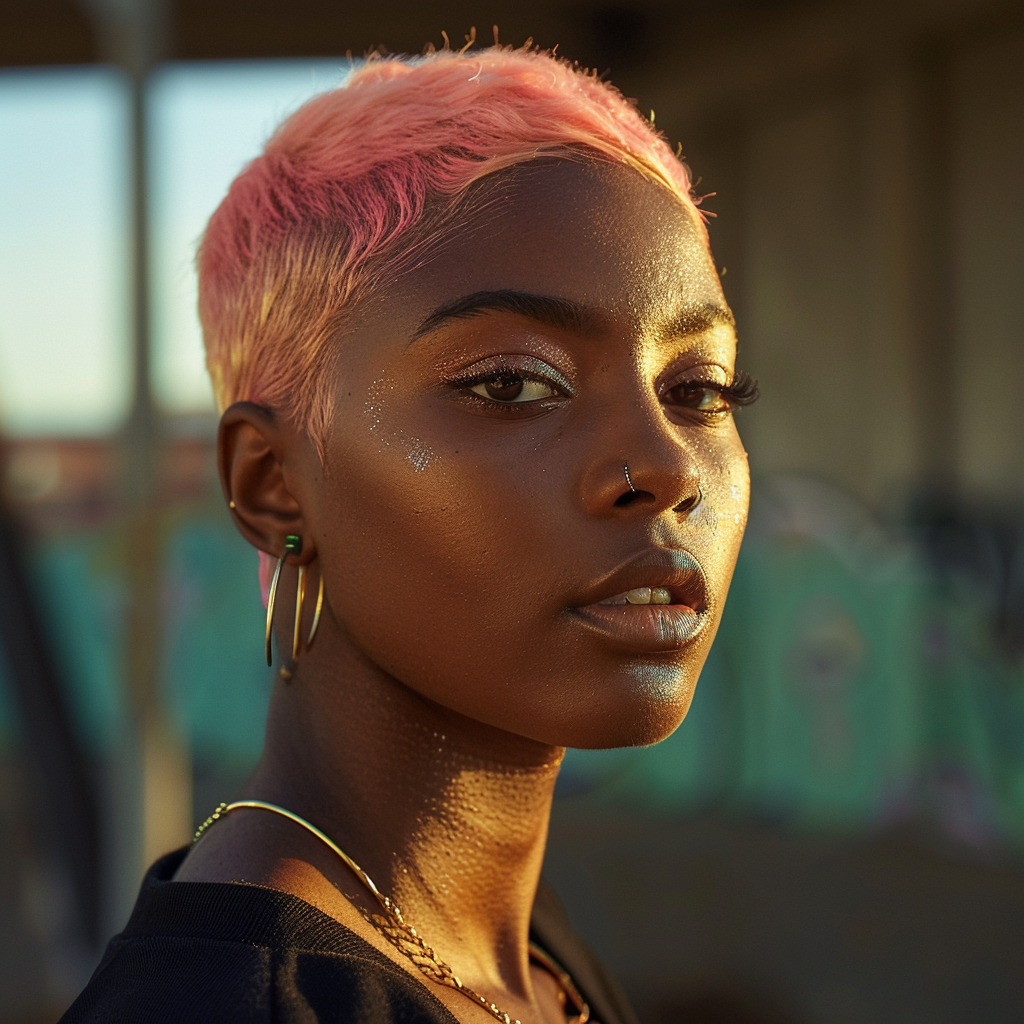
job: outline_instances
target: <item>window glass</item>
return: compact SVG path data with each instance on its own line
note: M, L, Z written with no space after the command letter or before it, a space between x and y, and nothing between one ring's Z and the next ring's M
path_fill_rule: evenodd
M126 160L127 94L123 77L109 68L0 71L0 428L9 435L94 433L109 430L122 420L129 401L126 204Z

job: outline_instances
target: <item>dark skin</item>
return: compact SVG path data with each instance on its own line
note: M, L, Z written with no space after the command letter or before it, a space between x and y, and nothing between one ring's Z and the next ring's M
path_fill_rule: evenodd
M264 753L245 795L285 806L318 825L356 860L466 982L522 1021L564 1022L554 981L527 960L529 919L543 856L554 782L566 746L603 747L652 743L670 734L684 718L719 619L745 524L749 469L724 390L735 373L735 333L696 215L663 187L620 165L552 160L503 173L485 185L495 202L427 263L359 303L339 348L335 409L322 463L310 439L281 416L244 402L224 412L219 440L222 477L239 529L254 546L277 557L289 533L303 537L303 552L285 567L276 617L279 651L289 652L296 564L308 565L313 593L322 572L327 596L317 640L273 691ZM422 976L356 912L375 905L333 853L297 826L263 810L241 810L211 828L180 869L178 880L245 881L289 891L337 918L422 980ZM494 1020L457 992L423 981L461 1021ZM631 605L648 586L667 606ZM509 292L560 300L561 304L507 298ZM478 299L445 317L467 295Z

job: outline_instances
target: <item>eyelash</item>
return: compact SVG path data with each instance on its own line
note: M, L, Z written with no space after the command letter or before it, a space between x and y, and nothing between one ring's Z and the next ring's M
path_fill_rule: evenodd
M484 398L471 392L471 388L505 377L539 382L560 391L563 397L572 397L573 393L565 383L545 374L529 371L509 363L497 363L481 373L449 380L449 386L462 391L466 398L483 404L491 408L498 407L506 410L512 414L519 414L536 407L539 401L550 402L556 398L521 403L506 403ZM736 370L731 383L727 385L715 381L693 380L679 382L667 391L688 385L716 391L733 407L748 406L756 402L760 395L758 381L744 370Z
M461 391L466 399L483 405L491 409L499 408L513 415L522 414L537 407L540 403L546 404L565 397L572 397L574 393L564 379L559 379L561 375L534 372L508 362L496 362L483 371L468 376L451 379L447 384L452 388ZM559 395L531 402L515 403L500 402L472 393L470 389L476 386L501 379L505 377L537 382L558 391Z
M695 378L678 381L661 391L661 400L669 407L684 410L690 414L695 414L709 421L715 421L734 411L738 407L752 404L759 397L758 382L744 371L736 370L731 384L724 384L719 381ZM709 392L717 394L723 404L718 408L702 408L685 400L689 397L692 401ZM673 392L683 392L673 400Z
M756 402L759 397L759 382L744 370L736 370L732 382L728 385L722 385L715 382L694 381L693 383L716 390L734 406L747 406Z

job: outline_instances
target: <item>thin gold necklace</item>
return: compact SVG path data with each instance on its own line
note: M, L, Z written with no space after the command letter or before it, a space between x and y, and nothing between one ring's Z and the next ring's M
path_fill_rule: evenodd
M302 817L280 806L258 800L246 800L220 804L198 828L192 841L194 845L211 825L231 811L241 808L263 809L283 816L303 827L327 845L346 865L372 894L383 909L383 915L360 911L368 921L430 980L457 990L482 1007L503 1024L522 1024L462 982L452 969L418 933L415 928L407 924L397 904L381 892L364 870L324 833ZM563 1008L570 1002L576 1015L569 1017L566 1024L588 1024L590 1009L568 973L544 951L530 942L530 958L554 977L559 986L559 999Z

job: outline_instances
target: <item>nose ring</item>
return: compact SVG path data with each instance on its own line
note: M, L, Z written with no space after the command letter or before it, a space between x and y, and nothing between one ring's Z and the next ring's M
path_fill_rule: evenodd
M629 487L631 492L636 492L636 489L633 485L629 473L628 468L628 464L624 464L624 472L626 481Z

